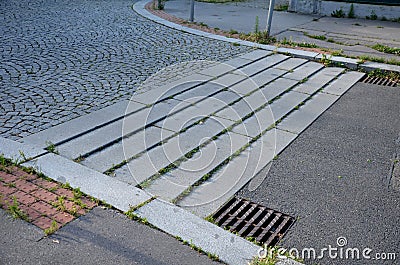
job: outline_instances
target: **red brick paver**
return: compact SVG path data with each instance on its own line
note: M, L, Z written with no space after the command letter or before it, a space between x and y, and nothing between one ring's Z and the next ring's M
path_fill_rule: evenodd
M79 216L83 215L89 210L98 205L85 195L80 196L81 203L74 198L74 192L69 188L63 187L58 183L42 178L30 171L25 172L22 168L9 164L5 166L0 166L0 207L9 210L9 207L14 204L14 197L16 200L17 206L22 212L26 214L29 220L35 225L43 229L47 229L51 227L54 220L57 224L57 229L72 221Z

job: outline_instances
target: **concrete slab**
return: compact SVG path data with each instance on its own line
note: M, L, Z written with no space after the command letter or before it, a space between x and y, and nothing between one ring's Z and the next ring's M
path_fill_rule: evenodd
M213 81L212 81L205 84L199 86L188 91L181 93L173 98L175 99L184 101L193 98L200 100L209 96L223 89L225 87Z
M199 74L209 76L214 78L217 77L221 76L229 72L236 70L238 68L227 64L221 63L214 66L206 69L199 72Z
M323 92L331 94L340 96L342 95L355 84L365 75L364 73L356 72L347 72L342 75L338 77L338 79L333 82L323 89Z
M198 74L194 74L192 75L186 76L180 79L167 84L162 86L154 86L155 88L144 92L139 94L134 94L131 99L131 101L139 102L146 105L151 104L158 102L192 88L197 86L198 84L202 84L214 78L206 75Z
M259 49L257 49L253 51L242 55L238 57L245 59L254 61L257 60L258 60L267 56L271 55L273 53L270 51L263 50Z
M140 217L145 218L152 224L169 234L174 236L178 236L184 240L192 243L207 252L215 254L224 262L234 265L243 265L250 261L257 253L259 247L242 238L231 233L186 211L181 208L163 201L157 199L135 211Z
M68 182L73 188L80 188L82 192L98 199L103 200L118 209L125 212L129 210L130 206L134 206L144 202L152 197L144 191L100 173L96 171L81 165L61 156L50 153L21 165L29 167L30 166L35 168L40 172L44 173L48 177L62 183Z
M274 119L277 120L281 119L281 118L292 110L298 105L310 96L306 95L308 94L299 93L294 91L290 91L282 96L281 98L275 101L270 105L274 116Z
M324 67L322 64L314 62L308 62L297 68L292 72L288 73L284 75L285 78L292 79L300 81L310 76L311 75Z
M253 138L257 136L267 129L268 128L275 123L274 114L273 116L272 110L268 104L266 107L261 110L257 112L252 116L244 121L241 125L242 126L237 126L233 128L233 132L248 136Z
M192 212L201 217L209 216L220 207L259 172L263 168L273 159L273 157L286 147L290 142L294 140L297 135L279 130L273 130L270 131L250 148L236 157L228 164L203 184L193 189L191 193L178 202L178 205Z
M264 95L266 99L271 100L285 92L287 90L291 88L298 83L298 81L293 79L279 78L273 82L268 84L264 87L261 90Z
M242 81L248 77L242 76L244 75L231 74L227 74L225 75L220 77L216 79L211 81L212 84L216 84L220 86L221 87L229 87L233 85Z
M284 55L278 54L273 54L271 55L244 67L234 72L236 73L248 76L251 76L266 69L275 65L276 64L285 60L290 57Z
M307 62L307 60L306 59L298 58L289 58L289 59L285 61L274 66L274 68L280 69L283 70L289 71L293 70L299 66Z
M270 68L266 70L251 77L250 79L256 84L260 87L270 82L287 73L287 71L285 70L274 68Z
M173 135L173 132L156 127L152 126L129 137L125 138L121 141L105 149L91 155L83 160L80 164L87 166L100 172L104 172L109 169L127 159L131 158L136 155L157 144L164 140Z
M145 190L162 198L169 201L175 198L187 188L192 185L202 177L213 169L249 142L249 138L234 133L228 132L203 148L190 159L180 164L179 168L173 170L151 183L150 187L146 188Z
M307 101L305 105L300 107L299 109L292 113L281 122L278 126L278 128L284 130L299 134L303 131L316 119L335 102L339 98L338 96L324 93L320 93L315 95L311 100Z
M329 68L325 68L316 73L312 76L305 82L295 87L293 90L299 92L311 95L315 93L324 86L335 78L345 70L344 68L330 67Z
M229 90L242 96L247 94L260 87L250 78L248 78L243 81L235 85L228 88Z
M81 136L57 147L60 154L69 158L74 159L81 155L85 155L100 149L114 142L116 143L121 140L122 136L130 134L140 130L145 126L154 122L168 115L175 112L190 106L188 103L176 100L170 99L154 105L153 107L147 108L137 112L122 119Z
M235 68L239 68L243 67L243 66L251 63L254 59L252 59L242 57L238 57L225 61L223 63L231 66Z
M22 139L23 144L24 143L46 147L47 146L46 142L52 142L53 144L57 144L71 138L75 137L88 131L93 130L99 127L108 122L110 122L123 117L125 113L128 103L128 101L123 101L110 106L90 114L74 119L70 121L53 127L46 130L26 137ZM138 110L146 106L142 104L137 103L133 103L131 106L131 111Z

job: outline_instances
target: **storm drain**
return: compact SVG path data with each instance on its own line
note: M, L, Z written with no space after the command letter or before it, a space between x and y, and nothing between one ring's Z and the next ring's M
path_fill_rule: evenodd
M362 82L370 84L373 84L386 86L395 87L397 86L397 82L387 78L370 76L367 75L361 79L361 83Z
M295 218L268 208L245 199L234 197L218 210L213 216L214 221L221 227L222 227L236 233L245 238L251 237L259 242L268 246L275 246L285 234L295 221Z

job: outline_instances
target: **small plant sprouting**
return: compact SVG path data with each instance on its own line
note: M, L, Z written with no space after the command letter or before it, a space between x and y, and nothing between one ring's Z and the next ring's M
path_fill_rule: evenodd
M23 160L22 162L27 161L27 159L23 151L19 150L18 151Z
M373 11L372 9L371 14L370 16L366 16L366 19L373 20L377 20L378 17L377 16L374 10Z
M336 10L331 13L332 18L333 17L340 18L344 18L345 16L345 15L344 11L340 8L339 10Z
M67 210L65 204L65 196L58 196L57 201L53 203L53 206L57 208L57 210L59 210L65 212Z
M49 228L44 230L44 232L46 235L47 236L52 234L57 231L59 227L56 221L54 220L53 220L50 227Z
M15 196L11 199L13 199L13 203L10 205L8 205L8 209L7 209L10 214L11 214L14 219L19 219L17 218L27 221L29 221L29 219L25 212L24 212L20 209L19 204Z
M257 34L259 33L259 18L260 17L256 16L255 21L255 29L254 33Z
M289 7L289 5L287 4L282 4L284 5L280 5L274 8L275 11L287 11Z
M215 220L212 215L210 215L204 218L204 219L209 222L215 224L217 224Z
M55 144L50 141L46 141L46 147L45 149L51 153L58 154L58 150L56 148Z
M350 8L348 14L348 18L355 18L354 7L353 2L350 6Z
M322 64L323 63L325 66L329 66L332 65L333 61L332 63L332 55L330 55L322 54L322 56L320 60Z

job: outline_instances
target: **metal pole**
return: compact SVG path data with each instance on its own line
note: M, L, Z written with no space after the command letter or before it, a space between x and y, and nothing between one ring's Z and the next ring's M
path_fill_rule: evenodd
M268 13L267 24L266 29L268 37L270 35L271 25L273 13L275 2L275 0L270 0Z
M196 1L192 0L191 0L190 7L190 15L189 20L190 22L194 22L194 2Z

